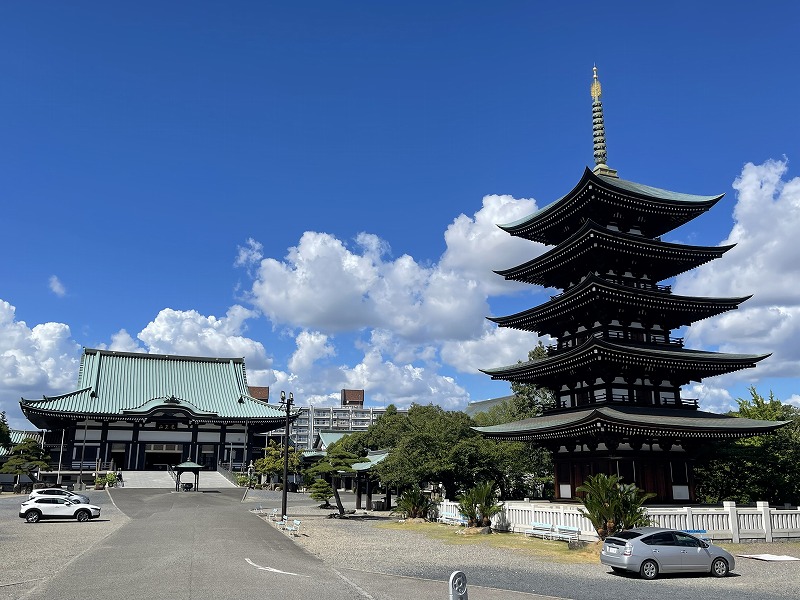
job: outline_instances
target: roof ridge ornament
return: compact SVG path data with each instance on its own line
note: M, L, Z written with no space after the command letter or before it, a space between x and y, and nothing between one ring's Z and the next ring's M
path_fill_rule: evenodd
M593 67L593 79L590 90L593 101L592 106L593 130L593 141L595 166L593 170L594 174L618 178L617 171L611 168L606 164L607 156L605 141L603 109L600 99L602 94L602 90L600 82L597 75L597 68L595 64Z

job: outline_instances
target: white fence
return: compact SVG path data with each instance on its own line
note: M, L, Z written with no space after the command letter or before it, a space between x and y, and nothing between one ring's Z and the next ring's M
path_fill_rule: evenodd
M796 508L772 508L765 502L757 502L756 506L737 507L734 502L723 502L723 506L649 507L647 511L654 525L682 530L704 530L709 539L734 542L755 541L800 540L800 511ZM533 522L575 527L581 530L580 538L585 541L599 539L590 521L579 512L579 504L538 503L530 501L509 501L504 504L504 510L492 519L492 525L495 529L519 533L525 532ZM444 499L439 506L439 518L447 522L458 522L460 516L456 502Z

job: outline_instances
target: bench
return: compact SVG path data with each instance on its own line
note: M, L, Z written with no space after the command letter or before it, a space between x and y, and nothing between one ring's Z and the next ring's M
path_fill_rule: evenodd
M524 531L525 536L532 537L540 537L543 539L552 539L553 527L551 523L534 522L530 524L530 528Z
M445 524L452 525L466 526L468 523L468 519L463 515L453 516L455 515L446 515L446 514L439 517L439 521Z
M579 541L580 529L576 527L558 525L553 532L551 539L561 540L569 542L572 541Z
M291 525L287 523L283 528L285 532L286 532L293 536L299 536L299 532L302 521L294 519Z

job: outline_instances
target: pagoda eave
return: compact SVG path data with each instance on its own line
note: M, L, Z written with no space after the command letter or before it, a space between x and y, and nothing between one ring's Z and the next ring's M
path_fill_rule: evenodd
M593 337L577 348L541 359L500 368L481 370L493 379L520 382L536 382L547 387L563 379L565 373L580 373L585 377L593 376L597 377L638 370L648 373L672 373L676 378L686 381L699 381L705 378L754 367L756 363L771 355L740 355L679 349L663 349L633 344L613 343Z
M657 237L689 221L713 207L725 195L709 196L694 196L651 187L617 178L598 175L586 168L578 184L566 195L536 212L519 220L499 227L514 236L550 245L559 243L580 227L577 216L587 211L591 212L590 203L602 202L607 208L626 203L626 207L649 217L647 221L639 224L645 229L641 232L648 237Z
M542 441L592 437L621 439L633 437L656 439L665 438L692 439L733 439L765 434L786 425L790 421L761 421L695 410L665 409L631 406L622 407L601 406L568 413L551 414L501 425L472 428L484 436L491 439L526 441Z

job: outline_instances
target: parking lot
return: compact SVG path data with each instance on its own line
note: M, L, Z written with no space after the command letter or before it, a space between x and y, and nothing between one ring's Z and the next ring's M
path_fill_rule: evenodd
M139 597L193 599L239 597L399 600L415 597L448 598L446 582L453 569L467 572L472 600L511 598L588 598L595 599L644 598L671 600L724 597L728 600L796 598L800 577L800 562L776 563L738 558L735 575L722 579L700 576L669 576L648 583L635 577L615 575L599 564L554 563L497 549L476 549L467 545L447 545L403 531L377 528L378 521L344 522L329 518L302 495L293 495L293 514L303 514L303 536L295 540L252 513L255 506L279 506L279 493L255 492L243 504L241 489L219 490L208 493L171 493L167 490L125 490L89 492L93 503L102 507L101 518L90 522L54 521L29 524L17 516L21 497L0 496L0 546L4 562L0 574L0 599L99 598L106 599ZM775 544L767 551L797 555L799 545Z

